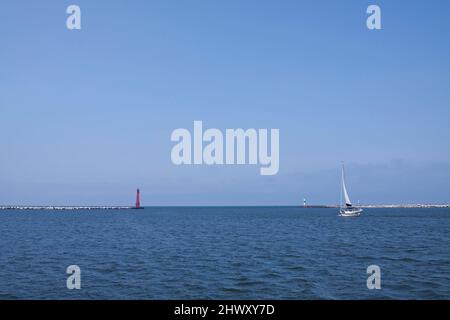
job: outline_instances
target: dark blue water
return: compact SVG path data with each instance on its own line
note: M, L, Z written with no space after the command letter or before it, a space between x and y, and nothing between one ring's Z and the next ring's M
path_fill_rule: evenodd
M283 207L229 207L225 208L148 208L144 210L101 211L0 211L0 299L71 299L75 298L104 299L374 299L417 299L450 298L450 209L367 209L360 218L340 218L335 209L310 209ZM81 290L67 290L66 285L66 267L74 264L81 268ZM368 290L366 268L373 264L381 267L381 290Z

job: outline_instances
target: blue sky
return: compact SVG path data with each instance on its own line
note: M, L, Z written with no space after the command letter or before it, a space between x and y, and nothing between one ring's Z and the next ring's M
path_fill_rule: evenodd
M337 203L339 199L339 164L346 161L350 195L364 203L450 202L450 26L449 1L96 1L10 1L2 3L0 9L0 204L133 204L135 187L140 186L144 205L236 205L299 204L305 196L310 203ZM170 133L177 128L192 128L193 120L202 120L205 128L280 128L280 170L277 176L259 176L259 166L174 166L170 160ZM366 7L371 4L380 5L382 12L382 31L369 31L366 27ZM80 5L82 13L82 31L69 31L66 27L66 7L71 4Z

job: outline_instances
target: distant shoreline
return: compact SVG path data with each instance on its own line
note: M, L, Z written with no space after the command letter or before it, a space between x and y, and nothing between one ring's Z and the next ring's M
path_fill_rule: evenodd
M450 208L450 204L383 204L381 205L358 205L354 207L369 208ZM308 205L304 206L302 205L299 207L304 208L338 208L341 206L337 205Z
M129 206L0 206L0 210L115 210L132 209L135 207Z
M58 211L67 210L120 210L133 209L133 206L19 206L0 206L0 210L54 210ZM331 208L339 208L339 205L300 205L296 206L290 205L282 206L284 205L252 206L233 206L228 206L149 206L146 208L177 207L186 207L197 208L205 207L203 208L214 207L296 207L300 209L308 209ZM450 204L387 204L383 205L361 205L357 207L370 209L371 208L402 208L406 209L410 208L450 208Z

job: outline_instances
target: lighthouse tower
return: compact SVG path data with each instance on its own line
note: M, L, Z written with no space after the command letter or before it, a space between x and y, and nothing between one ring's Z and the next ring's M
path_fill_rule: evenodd
M134 209L142 209L144 208L140 206L140 192L139 187L136 192L136 200L135 207L131 207Z
M140 208L140 191L138 187L136 194L136 204L135 206L136 208Z

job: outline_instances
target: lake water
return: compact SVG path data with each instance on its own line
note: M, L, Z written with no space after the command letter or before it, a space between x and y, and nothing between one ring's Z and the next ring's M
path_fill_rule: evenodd
M169 207L138 210L70 211L0 211L0 299L417 299L450 298L450 209L366 209L360 218L343 218L337 216L337 209L308 209L292 207ZM66 267L77 264L81 269L81 290L68 290L66 286ZM381 290L368 290L366 284L368 276L366 270L369 265L378 265L381 269Z

